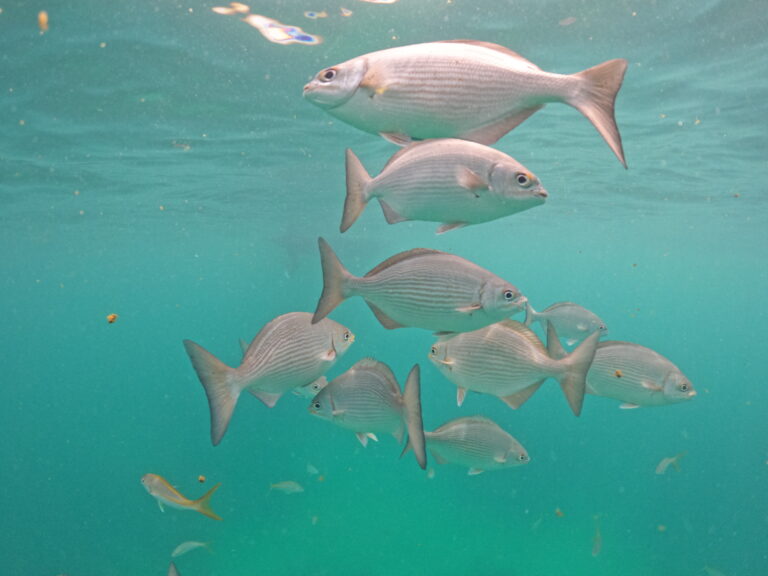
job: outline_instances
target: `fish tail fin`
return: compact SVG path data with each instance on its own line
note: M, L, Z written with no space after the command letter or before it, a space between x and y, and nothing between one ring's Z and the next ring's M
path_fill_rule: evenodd
M406 381L404 395L404 416L408 432L408 441L401 455L401 457L410 450L413 450L418 463L422 469L426 469L426 457L425 436L423 428L423 424L420 393L420 368L417 363L411 370Z
M588 372L594 357L600 335L598 331L594 332L587 338L569 355L563 358L560 353L565 354L559 342L554 326L548 322L547 327L548 349L552 357L553 352L562 359L558 360L565 370L557 379L573 412L577 417L581 413L586 386L586 380ZM558 347L560 352L555 352Z
M328 243L321 237L318 242L321 258L321 263L323 275L323 290L315 312L312 319L312 325L323 319L347 297L345 288L347 281L351 276L340 261Z
M203 386L208 399L211 419L211 441L214 446L219 444L227 429L241 391L236 375L236 370L224 364L209 352L197 344L189 340L184 340L184 345L199 379Z
M211 507L210 500L215 491L222 485L219 483L214 486L200 498L194 501L195 509L207 517L217 520L222 520L222 518L215 513Z
M342 220L340 227L340 232L344 232L349 229L362 213L369 199L366 188L371 179L368 173L358 158L351 149L346 149L346 195Z
M529 301L526 301L526 308L525 310L526 314L524 322L524 325L528 327L536 320L537 313L531 305Z
M583 88L576 97L567 102L588 118L608 144L611 149L625 168L627 167L622 145L620 133L616 124L614 108L616 96L621 86L628 64L625 59L615 59L603 63L578 73L574 75L583 79Z

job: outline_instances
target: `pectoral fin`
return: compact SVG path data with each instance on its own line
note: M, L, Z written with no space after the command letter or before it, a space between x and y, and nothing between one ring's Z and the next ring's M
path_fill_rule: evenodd
M474 475L478 475L484 472L484 470L477 468L470 468L468 471L468 475L472 476Z
M463 313L470 314L479 310L482 309L482 305L478 303L467 306L454 309L458 312Z
M390 142L398 146L404 147L412 143L412 138L406 134L402 133L379 133L381 137ZM382 94L383 92L376 91L375 94Z
M457 406L461 407L464 401L466 394L466 390L465 388L457 387Z
M332 362L336 359L337 354L334 348L331 348L321 355L321 360L325 361Z
M267 407L272 408L274 407L281 396L281 393L270 393L258 390L252 390L251 388L250 392L256 397L264 403Z
M468 222L452 222L450 223L444 223L439 226L436 230L436 234L442 234L449 231L466 226Z
M621 409L627 410L628 409L635 409L640 407L639 405L630 403L623 403L618 407Z
M506 455L502 455L504 456L496 456L492 459L496 462L500 464L503 464L507 462L507 458Z
M488 190L489 186L489 183L477 173L467 167L461 166L456 169L456 176L458 184L463 188L472 192L472 194L477 198L481 197L480 196L477 191Z
M643 381L642 383L642 387L649 390L654 391L659 391L663 390L663 387L659 385L649 381Z

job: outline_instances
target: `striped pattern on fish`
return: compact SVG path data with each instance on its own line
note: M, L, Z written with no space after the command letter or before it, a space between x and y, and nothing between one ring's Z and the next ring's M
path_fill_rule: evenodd
M481 267L455 255L426 249L416 249L398 254L381 263L362 278L351 275L343 266L327 242L320 237L319 242L323 272L324 288L312 321L321 320L346 298L360 296L364 298L384 327L390 329L408 326L437 331L461 332L476 329L510 316L522 309L526 301L516 287Z
M351 150L347 150L347 193L340 231L344 232L353 224L371 198L378 198L388 222L394 223L406 220L417 220L441 222L438 234L459 226L484 222L529 209L545 202L547 193L534 175L510 156L484 145L463 140L447 138L414 143L401 150L393 156L378 176L372 179Z
M562 102L577 108L593 123L622 163L626 167L620 136L614 120L614 102L627 68L627 60L613 60L576 74L566 75L545 72L521 56L502 46L480 41L460 40L409 45L370 53L320 71L304 88L305 97L334 116L364 131L379 134L402 145L413 139L446 138L455 137L487 144L493 143L547 103Z
M657 352L637 344L619 341L606 341L598 345L594 360L587 376L587 393L617 399L624 403L622 407L629 408L640 406L658 406L681 402L691 399L697 394L693 385L675 364Z
M548 343L551 347L549 352L530 329L518 322L506 320L481 329L461 334L443 336L432 346L429 358L445 377L459 388L459 405L463 400L463 390L469 390L493 395L500 398L513 408L517 408L525 402L545 380L551 377L559 382L574 413L579 416L582 407L586 374L595 352L599 333L594 333L588 338L570 355L565 357L553 326L548 325Z
M401 443L406 430L420 466L425 469L426 464L420 395L420 371L417 364L408 375L403 395L391 369L386 364L367 357L358 362L323 388L311 402L309 408L310 413L333 423L342 428L354 431L363 445L367 445L367 438L378 433L390 433Z
M183 341L185 348L208 397L211 419L211 438L213 445L219 444L224 435L241 392L247 389L270 407L274 406L282 394L289 390L314 382L326 372L354 341L354 335L345 327L329 319L325 319L321 322L313 322L311 313L295 312L279 316L265 325L247 349L239 367L233 368L226 365L200 346L188 340Z
M475 474L483 471L507 468L527 464L530 460L528 453L519 442L490 419L479 416L460 418L447 422L432 432L425 432L427 448L439 463L452 463L470 468L470 474Z

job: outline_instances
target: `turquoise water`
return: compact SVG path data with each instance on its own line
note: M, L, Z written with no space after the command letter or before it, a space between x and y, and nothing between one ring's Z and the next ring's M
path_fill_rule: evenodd
M254 28L198 2L7 2L0 4L0 219L0 349L3 357L0 396L1 574L37 576L165 575L173 548L185 540L211 541L212 552L194 551L176 560L181 575L385 574L634 575L768 575L768 528L765 359L768 148L768 14L762 1L612 2L405 0L387 7L345 0L353 16L342 18L337 2L253 2L251 10L325 37L317 46L269 44ZM683 370L700 392L690 403L653 409L617 410L617 402L588 396L582 417L574 418L556 386L548 383L518 412L489 396L472 395L457 409L454 389L425 358L433 338L426 330L383 330L360 298L343 303L331 316L357 333L356 343L328 374L335 377L365 355L387 362L402 382L413 362L422 363L424 425L431 430L449 419L478 413L492 418L524 444L532 458L528 466L469 477L460 467L437 466L432 480L388 437L364 450L351 433L308 415L306 400L288 394L271 411L250 396L241 399L222 445L210 446L208 404L180 341L192 338L230 364L239 360L238 338L249 338L279 313L314 309L322 284L316 241L322 234L353 273L361 274L396 252L420 246L457 253L514 282L538 309L563 299L578 302L602 316L613 339L635 341L663 353ZM551 195L545 205L509 218L436 236L433 222L387 225L375 205L344 235L337 233L344 193L343 149L350 146L374 174L395 150L392 145L339 122L301 98L302 85L320 69L371 50L453 37L481 39L509 46L546 70L569 74L618 56L631 62L616 108L630 170L624 171L589 123L572 108L551 104L497 144L537 174ZM138 481L147 472L161 474L190 498L221 482L212 504L223 522L175 509L162 514ZM653 473L660 459L685 451L680 472ZM305 485L302 494L269 493L269 485L287 479ZM599 515L603 549L593 557L594 515ZM50 30L39 35L36 13L48 10ZM327 10L328 19L307 20L304 10ZM307 462L320 469L323 481L306 473Z

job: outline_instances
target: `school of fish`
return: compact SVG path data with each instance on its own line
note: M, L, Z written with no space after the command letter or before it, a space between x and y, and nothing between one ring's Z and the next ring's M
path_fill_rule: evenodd
M427 470L429 460L464 467L470 475L528 464L531 458L523 445L497 423L481 415L456 418L431 431L424 431L422 407L429 405L422 393L420 364L415 363L401 385L385 361L368 357L363 349L348 370L331 379L325 376L349 350L364 347L366 340L327 316L346 300L359 295L385 329L418 328L436 333L430 350L402 350L415 361L426 355L442 379L456 387L457 406L464 405L468 391L497 397L518 410L549 379L557 381L573 414L582 415L586 394L612 399L622 408L670 405L691 399L697 394L691 382L674 363L652 349L630 342L600 340L608 331L599 316L574 302L557 302L538 313L523 293L507 279L458 255L419 247L395 254L360 276L351 274L325 239L318 239L323 282L315 312L288 311L265 324L250 344L243 343L241 365L231 368L192 340L182 342L207 398L210 414L210 438L215 447L223 440L241 393L246 390L270 408L288 391L307 398L309 414L354 433L364 447L381 434L393 435L405 454L413 451L418 465ZM508 48L482 41L452 40L396 47L366 54L321 70L304 86L303 97L329 115L400 146L380 173L373 178L353 151L346 150L346 192L339 231L347 233L373 198L377 200L388 224L414 220L438 223L437 234L494 220L543 205L550 195L533 172L492 145L548 103L563 103L577 109L594 126L623 166L627 166L613 107L627 68L627 60L614 59L569 76L547 72ZM159 504L193 511L218 519L209 501L218 484L198 500L187 499L161 477L148 473L141 482ZM305 488L293 480L271 484L270 491L299 495ZM179 546L178 553L205 545L192 542ZM600 552L598 519L593 555ZM663 461L659 474L678 458ZM539 323L545 342L532 328ZM524 312L524 322L511 319Z

